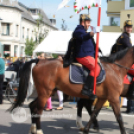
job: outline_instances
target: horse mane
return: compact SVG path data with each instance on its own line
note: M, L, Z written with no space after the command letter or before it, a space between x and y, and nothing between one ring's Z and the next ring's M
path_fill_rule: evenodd
M107 57L108 56L101 57L100 60L102 60L104 62L113 63L117 60L119 60L123 58L126 54L129 49L130 48L126 48L126 49L120 51Z

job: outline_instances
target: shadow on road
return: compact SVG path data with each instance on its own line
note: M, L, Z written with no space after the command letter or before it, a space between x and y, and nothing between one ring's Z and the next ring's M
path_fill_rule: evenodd
M53 134L51 133L58 134L76 134L80 133L81 134L76 127L75 120L69 119L52 119L52 121L47 121L47 118L46 121L42 121L42 127L44 134ZM10 127L4 126L0 126L0 134L28 134L28 132L30 128L30 124L26 123L16 124L18 123L10 123ZM112 121L106 121L103 120L99 121L99 122L101 130L100 128L100 134L109 134L110 131L110 134L115 133L115 129L116 130L118 134L120 133L119 128L117 123ZM134 131L132 129L128 128L126 128L126 129L128 133L129 134L134 134ZM90 133L94 133L96 132L92 129L91 128ZM87 122L83 122L84 126Z

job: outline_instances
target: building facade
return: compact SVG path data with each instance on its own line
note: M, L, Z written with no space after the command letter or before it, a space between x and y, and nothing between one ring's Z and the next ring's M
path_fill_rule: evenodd
M0 44L2 44L2 46L0 48L0 52L2 55L3 56L9 56L13 57L15 56L20 57L24 57L25 55L25 43L27 38L32 38L35 40L36 40L36 36L35 31L37 31L37 26L36 19L37 21L39 12L43 17L43 25L42 30L46 30L51 31L58 30L55 26L55 24L51 23L51 22L47 17L43 10L36 8L29 8L24 5L23 4L16 1L8 0L0 0Z
M107 15L109 18L109 26L103 26L103 31L106 32L121 32L123 31L123 27L125 20L126 20L128 19L127 15L130 14L133 24L134 24L134 0L106 0L108 1L107 8ZM134 33L134 28L133 31Z

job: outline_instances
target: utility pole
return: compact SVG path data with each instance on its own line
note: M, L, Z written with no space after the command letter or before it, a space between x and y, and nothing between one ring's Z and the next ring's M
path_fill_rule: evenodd
M89 7L88 9L88 15L89 13Z

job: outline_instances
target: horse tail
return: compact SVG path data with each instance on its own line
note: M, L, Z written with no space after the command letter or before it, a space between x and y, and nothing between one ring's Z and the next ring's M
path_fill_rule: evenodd
M22 105L25 100L27 93L27 91L29 83L30 75L31 71L31 67L32 63L36 63L36 65L39 61L39 59L34 59L30 61L25 63L22 69L21 75L22 74L20 78L18 92L15 103L12 105L10 109L7 109L11 112L16 108L22 106Z

